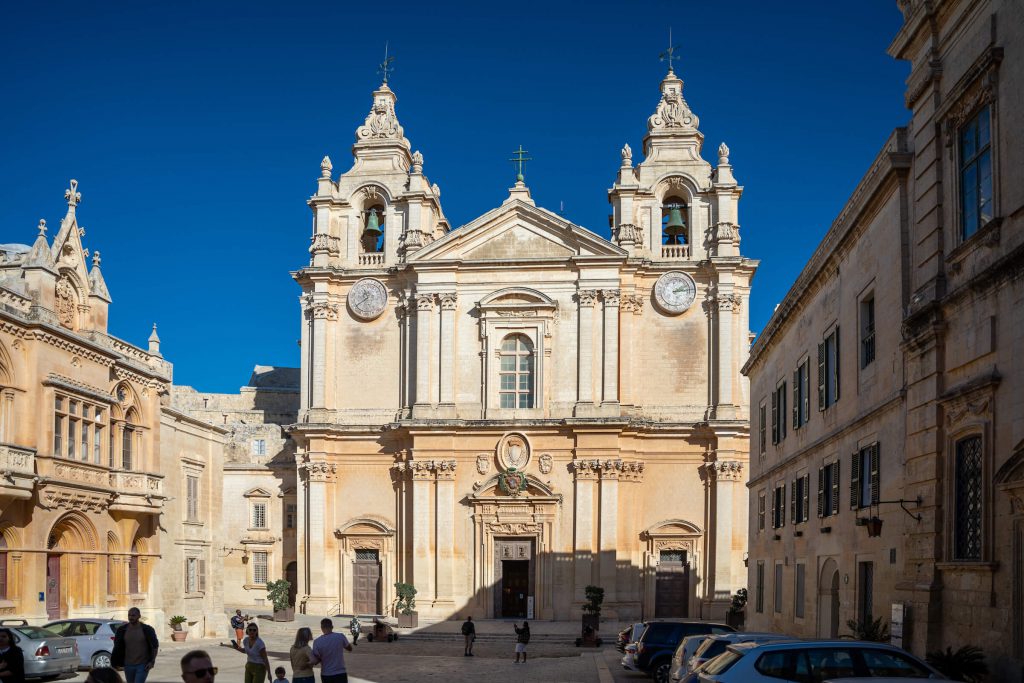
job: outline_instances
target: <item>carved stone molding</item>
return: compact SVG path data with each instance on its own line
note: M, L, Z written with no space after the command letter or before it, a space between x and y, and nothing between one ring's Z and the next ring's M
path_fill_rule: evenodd
M604 302L607 306L616 307L620 306L620 301L621 293L619 289L606 289L601 291L601 295Z
M486 524L486 531L494 535L521 535L542 534L542 524L529 522L490 522Z
M458 296L456 292L445 292L438 295L440 302L441 310L454 311L456 308Z
M413 480L454 480L457 462L453 460L413 460L403 463L398 463L392 468L400 472L410 472Z
M709 477L721 481L730 481L737 482L742 481L743 462L737 461L715 461L705 465L706 471Z
M316 233L311 238L311 245L308 251L313 254L322 253L326 253L330 256L336 256L340 255L340 238L324 233Z
M586 307L593 307L596 305L598 297L598 290L581 290L577 293L577 297L581 306Z
M385 85L374 93L374 102L364 124L357 129L357 140L376 140L399 139L403 138L403 130L398 122L394 107L395 99L394 93Z
M483 475L487 474L490 469L492 455L486 453L477 454L476 461L476 469L479 474Z
M635 224L625 223L619 225L615 231L615 240L619 245L628 244L632 244L639 246L643 246L643 229Z
M435 295L431 293L418 293L414 295L417 311L432 311L434 306Z
M621 309L626 312L630 312L636 315L641 315L643 310L643 297L637 294L626 294L621 297L620 306Z
M313 319L337 320L339 308L337 304L326 302L317 302L311 305L311 310Z
M570 464L570 469L575 473L576 479L595 479L599 477L611 480L620 479L626 481L641 481L645 466L644 461L630 461L619 459L574 459Z
M539 471L543 474L547 475L553 470L553 459L550 453L544 453L539 458L538 464L539 466Z
M299 469L305 472L307 479L311 481L325 482L334 478L336 474L337 468L335 464L322 461L310 461L299 465Z
M114 493L105 493L66 489L47 486L40 489L39 500L41 507L48 509L75 510L89 512L99 512L108 508L114 496Z
M697 116L693 114L682 95L683 82L671 73L662 82L662 96L655 113L648 119L648 130L652 131L678 128L685 129L697 128L699 124Z

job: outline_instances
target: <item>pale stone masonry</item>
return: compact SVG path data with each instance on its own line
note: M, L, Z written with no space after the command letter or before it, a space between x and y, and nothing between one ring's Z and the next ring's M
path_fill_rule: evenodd
M1018 179L1024 164L1019 103L1024 95L1024 10L1019 3L995 0L899 1L905 23L888 51L913 65L905 97L912 116L906 129L896 130L752 349L745 371L750 376L753 401L748 626L755 629L780 629L802 635L846 633L846 620L895 619L894 640L918 654L970 643L984 648L995 681L1021 681L1024 673L1024 363L1024 186ZM809 421L794 431L793 382L805 353L810 361ZM785 381L785 423L772 428L772 396ZM807 522L803 518L801 478L809 474ZM776 488L784 491L780 511L773 503ZM830 361L837 356L838 397Z
M703 137L682 92L683 82L671 70L661 83L661 98L649 122L640 164L626 145L610 193L612 242L536 205L521 174L501 205L452 231L440 205L440 189L423 175L424 158L412 149L395 114L396 95L385 82L373 95L372 109L356 135L353 166L336 177L331 159L324 157L316 193L309 201L314 217L310 264L294 274L302 289L300 409L292 434L298 463L298 607L307 612L390 612L396 580L415 584L420 615L447 619L469 611L479 617L577 618L587 584L605 588L605 614L626 618L682 615L722 618L732 593L744 583L742 563L747 520L742 484L747 468L748 388L738 369L746 361L750 283L758 262L741 256L737 205L741 193L723 143L714 166L701 157Z

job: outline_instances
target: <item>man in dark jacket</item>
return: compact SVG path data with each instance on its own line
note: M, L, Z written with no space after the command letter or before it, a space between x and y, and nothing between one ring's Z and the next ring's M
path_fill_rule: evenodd
M463 624L461 630L464 637L465 645L465 649L464 656L474 656L472 652L473 644L475 637L475 626L472 620L472 616L468 615L466 620Z
M145 683L149 673L155 664L159 646L156 631L150 626L140 622L141 614L139 608L133 607L128 610L128 623L122 625L116 630L110 664L115 668L124 670L127 683Z

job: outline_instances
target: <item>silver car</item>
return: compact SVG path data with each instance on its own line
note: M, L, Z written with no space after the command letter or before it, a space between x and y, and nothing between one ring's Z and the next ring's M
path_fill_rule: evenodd
M62 674L76 672L79 666L79 659L77 645L73 639L61 637L54 632L47 629L28 625L24 620L0 620L0 627L9 628L14 635L15 643L23 651L25 678L56 678Z
M118 627L126 622L121 620L80 618L62 620L49 623L43 627L65 637L73 638L77 643L81 666L91 668L110 667L110 656L112 651L115 631Z

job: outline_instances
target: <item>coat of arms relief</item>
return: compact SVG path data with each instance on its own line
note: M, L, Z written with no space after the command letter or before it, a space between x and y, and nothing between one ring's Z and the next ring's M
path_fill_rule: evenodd
M498 443L497 451L499 464L502 470L498 478L499 487L506 495L517 496L527 488L527 481L525 469L530 460L530 446L524 435L513 433L504 436Z

